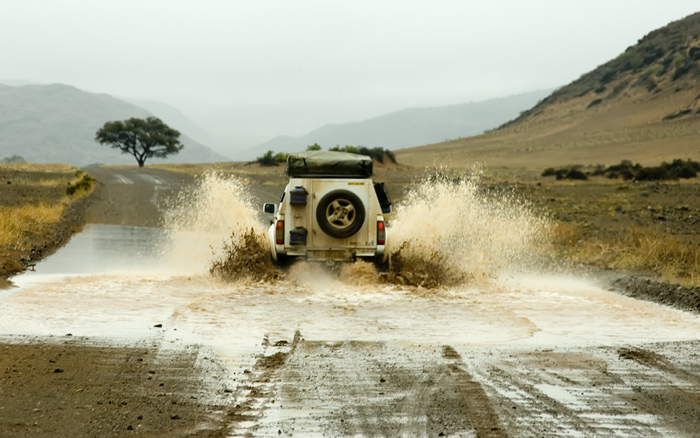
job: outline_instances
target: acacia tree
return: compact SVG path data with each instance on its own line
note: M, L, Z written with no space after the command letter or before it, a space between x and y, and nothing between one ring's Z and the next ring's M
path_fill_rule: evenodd
M159 119L155 117L149 117L145 119L133 118L123 121L113 121L107 122L96 132L95 140L101 144L106 144L121 150L124 154L130 154L135 157L139 167L143 167L146 159L153 157L162 158L172 154L176 154L184 147L179 140L180 132L171 128Z

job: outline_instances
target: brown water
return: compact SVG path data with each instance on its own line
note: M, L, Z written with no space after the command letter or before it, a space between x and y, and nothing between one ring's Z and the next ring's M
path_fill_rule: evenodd
M107 345L146 345L158 349L187 349L196 344L214 351L230 371L230 388L237 388L232 406L249 402L260 406L257 421L237 423L232 435L278 436L280 429L293 427L303 436L321 436L339 411L377 404L381 415L358 414L348 419L422 423L413 409L395 410L397 400L420 400L422 385L413 392L377 393L381 377L392 370L409 380L435 380L439 393L449 393L455 388L439 380L444 375L434 371L446 360L441 352L446 344L479 383L493 391L492 400L506 400L499 415L517 415L512 424L541 424L523 431L535 430L576 437L582 417L605 436L631 436L630 427L644 431L636 436L671 436L654 415L640 412L614 391L627 386L617 381L629 375L634 386L653 395L662 386L682 385L686 375L678 372L670 385L665 374L619 358L616 347L698 339L700 317L609 292L590 281L528 270L529 260L546 235L547 223L508 196L482 195L473 181L432 181L411 194L398 208L390 229L393 253L409 261L389 276L378 274L372 264L354 263L330 270L319 264L298 263L285 273L266 266L261 272L282 272L276 279L258 278L249 261L258 259L260 248L252 252L249 239L264 236L264 229L241 181L206 175L197 191L183 194L172 212L167 229L89 225L64 248L15 280L19 288L0 292L0 338L7 342L25 342L29 336L62 343L70 333L72 340ZM269 400L251 397L247 388L261 358L287 351L291 347L273 347L278 340L292 341L298 331L306 341L292 357ZM410 272L428 276L434 287L401 285ZM231 262L231 275L211 275L218 262ZM574 366L555 362L571 352ZM652 376L645 387L638 379L642 370ZM607 355L601 372L590 364ZM603 378L616 382L607 388L598 383ZM566 408L552 410L551 399ZM584 354L590 346L597 354Z
M17 278L18 289L2 292L0 335L80 335L131 339L161 337L174 344L192 342L212 344L234 352L241 342L252 348L266 335L287 338L297 330L314 339L386 340L439 343L449 339L450 345L490 346L497 345L589 345L696 338L700 325L698 317L611 293L586 280L548 275L522 269L520 264L542 240L548 223L530 213L527 207L507 197L482 196L472 179L431 181L410 194L399 207L391 228L392 252L409 244L413 265L405 265L403 269L419 270L436 254L457 276L433 289L389 283L370 263L354 263L331 271L318 264L298 263L285 273L269 267L280 276L266 281L252 275L238 275L234 281L209 274L217 260L241 259L240 270L258 271L249 265L245 236L250 230L263 236L264 229L242 181L207 174L195 191L182 194L165 230L143 228L90 225L59 252L37 265L36 271Z

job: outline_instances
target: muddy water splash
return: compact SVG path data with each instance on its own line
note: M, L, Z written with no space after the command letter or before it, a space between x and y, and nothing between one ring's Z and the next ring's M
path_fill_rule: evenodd
M505 270L516 270L521 263L544 238L547 221L534 215L525 203L506 193L488 193L480 183L478 172L458 176L432 175L418 182L397 208L391 223L388 249L392 257L391 270L381 274L370 264L359 262L335 269L329 275L349 284L362 285L385 283L426 287L455 286L475 280L492 279ZM309 266L299 265L286 274L273 265L269 256L269 243L264 226L259 218L247 185L243 180L214 173L202 175L194 190L181 193L165 227L178 243L170 253L174 260L184 260L198 266L199 272L209 272L216 278L228 281L248 280L269 282L285 277L295 283L308 283L304 279L319 278Z
M180 193L176 201L170 208L170 213L167 217L165 227L171 237L173 244L169 254L174 263L187 264L183 268L196 266L199 273L208 271L216 277L225 280L252 279L257 280L275 278L276 270L269 260L269 248L262 223L255 208L253 198L245 181L235 177L210 172L200 176L194 188Z
M390 229L389 250L392 257L392 267L389 277L391 281L427 287L452 286L470 281L494 278L505 270L517 270L544 239L547 227L547 220L535 216L524 202L509 193L487 193L480 182L479 171L455 177L440 173L425 178L408 193L405 199L396 209L395 218Z
M223 243L221 254L216 254L208 271L216 278L225 281L239 281L243 280L260 281L272 281L281 278L282 272L273 265L270 255L270 247L265 235L252 228L239 235L233 232L228 240Z

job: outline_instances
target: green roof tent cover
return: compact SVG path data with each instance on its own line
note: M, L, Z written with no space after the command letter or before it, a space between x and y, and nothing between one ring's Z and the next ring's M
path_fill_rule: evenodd
M367 178L371 177L373 170L373 164L372 159L368 156L343 152L327 151L308 151L288 155L286 172L289 177L301 177L320 178L324 177L359 178Z

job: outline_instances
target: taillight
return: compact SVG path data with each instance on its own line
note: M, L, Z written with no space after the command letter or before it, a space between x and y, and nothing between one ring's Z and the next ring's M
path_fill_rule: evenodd
M276 244L280 245L284 244L284 221L282 220L278 220L276 224L275 238Z
M377 244L380 245L384 245L386 240L386 235L385 222L383 221L378 221L377 224Z

